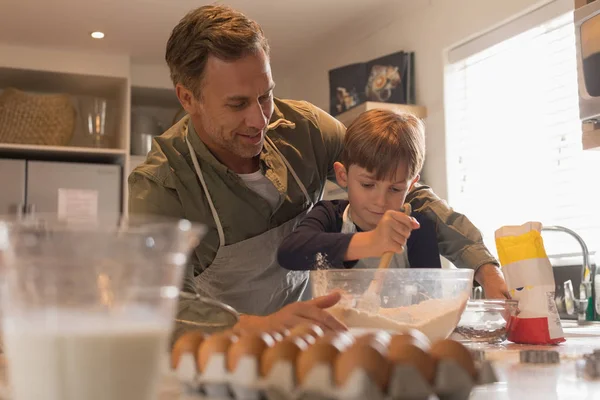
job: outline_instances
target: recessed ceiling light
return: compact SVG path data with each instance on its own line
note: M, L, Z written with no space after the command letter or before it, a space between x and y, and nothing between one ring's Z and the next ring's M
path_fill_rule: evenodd
M101 39L105 37L104 33L99 31L95 31L90 34L92 38L97 39Z

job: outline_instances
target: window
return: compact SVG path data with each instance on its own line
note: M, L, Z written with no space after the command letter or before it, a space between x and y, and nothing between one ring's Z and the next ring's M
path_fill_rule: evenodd
M445 97L449 202L456 210L465 214L481 230L487 247L495 253L494 231L504 225L519 225L528 221L539 221L546 225L562 225L580 234L592 251L600 249L600 152L582 150L578 104L575 36L572 12L558 14L523 29L523 18L531 18L531 13L512 22L522 28L520 32L489 45L493 32L450 51L445 73ZM581 250L576 241L563 233L543 233L548 254L580 254ZM476 50L478 40L486 46Z

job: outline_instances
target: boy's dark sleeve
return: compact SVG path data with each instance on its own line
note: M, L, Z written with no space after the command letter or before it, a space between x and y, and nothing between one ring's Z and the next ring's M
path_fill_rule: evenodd
M434 221L429 218L425 215L414 211L411 215L420 223L420 228L412 231L407 243L408 260L411 268L441 268L440 253L438 247L436 226Z
M316 269L316 260L322 258L334 268L344 268L344 258L353 234L341 234L341 217L335 203L323 201L316 204L315 206L299 224L293 232L284 239L279 248L277 257L279 265L290 270L307 270Z

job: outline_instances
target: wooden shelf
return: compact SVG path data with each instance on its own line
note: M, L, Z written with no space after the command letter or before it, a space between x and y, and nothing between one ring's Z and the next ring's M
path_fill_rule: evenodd
M585 6L588 4L592 3L595 0L574 0L574 9L577 9Z
M336 116L336 118L346 126L347 126L363 112L374 109L384 109L404 112L411 113L422 119L427 117L427 109L423 106L403 104L386 103L376 102L366 102Z
M120 165L122 172L121 183L121 210L127 213L127 170L129 166L131 110L131 64L129 56L90 52L63 50L38 47L15 46L0 44L0 54L8 54L0 62L0 92L5 88L14 87L20 90L33 93L62 93L70 95L77 115L71 143L66 146L54 146L11 144L0 143L0 158L9 158L30 160ZM88 97L99 97L107 99L107 119L106 145L110 148L95 148L87 134L79 108ZM168 102L168 92L158 92L159 101ZM156 80L154 75L148 75L148 82L152 83Z
M61 160L67 158L79 161L102 162L122 162L127 155L127 150L121 149L91 148L85 147L63 146L30 145L14 144L8 144L0 143L0 158L7 157L33 157L37 159L54 159Z
M59 92L74 95L92 95L112 98L124 87L128 85L126 78L99 76L31 70L19 69L0 67L0 89L7 87L15 87L21 90L34 92L49 93Z
M582 144L583 150L595 150L600 151L600 123L584 123L583 125Z

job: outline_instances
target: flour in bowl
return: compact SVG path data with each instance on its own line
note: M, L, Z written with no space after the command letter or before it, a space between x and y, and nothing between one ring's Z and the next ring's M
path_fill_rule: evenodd
M396 332L401 332L411 329L417 329L424 333L431 341L447 338L452 332L458 323L469 297L465 295L454 299L430 299L414 305L394 308L380 308L378 313L373 313L343 305L329 310L334 316L351 328L381 329Z

